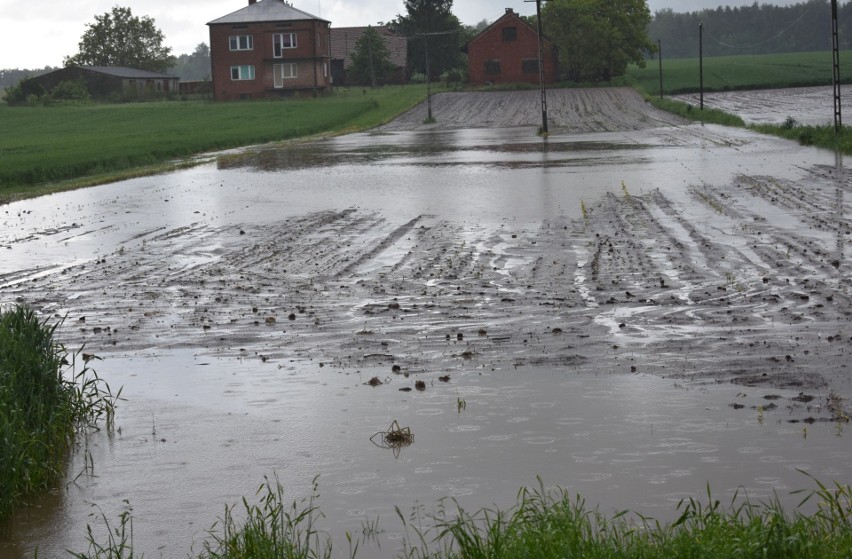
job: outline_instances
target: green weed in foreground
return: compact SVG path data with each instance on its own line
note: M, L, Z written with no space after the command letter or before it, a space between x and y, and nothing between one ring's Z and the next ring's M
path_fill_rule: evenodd
M694 499L684 500L678 505L679 519L666 525L644 517L623 512L609 516L588 508L580 496L571 496L565 489L546 490L539 479L539 488L520 490L516 506L509 509L483 509L471 515L452 500L441 501L436 514L423 518L417 509L408 517L396 509L405 533L397 557L409 559L551 559L573 557L587 559L709 559L728 558L759 559L849 559L852 555L852 487L837 484L830 488L813 479L817 489L801 493L804 497L793 515L785 513L777 499L766 503L754 504L736 494L727 509L707 491L707 503ZM281 484L276 477L273 484L269 479L259 488L260 504L250 505L244 498L242 520L237 521L233 509L226 507L225 516L213 527L199 559L332 558L331 538L317 530L315 523L322 516L316 504L317 484L310 498L285 507ZM356 558L359 544L374 538L379 531L378 523L367 524L356 542L346 533L350 546L345 556ZM122 555L74 554L75 559L132 558L125 547ZM88 530L92 549L105 549L96 545ZM804 506L811 506L811 513L800 512ZM122 530L129 520L122 515Z
M76 434L104 422L108 430L113 428L114 406L121 393L111 394L109 386L86 365L79 373L74 368L78 360L85 361L79 354L69 355L64 348L56 343L53 336L59 322L52 325L38 319L34 312L26 307L19 307L0 313L0 442L0 521L6 517L29 496L45 489L62 475L66 456Z
M322 516L314 502L317 495L316 477L313 484L313 492L307 500L293 503L288 507L284 499L284 489L276 475L273 483L268 477L256 492L260 499L259 504L250 504L244 497L242 521L236 521L234 508L226 506L224 516L209 532L210 539L203 543L204 550L198 559L314 559L331 557L332 546L327 535L321 534L315 527L316 520Z

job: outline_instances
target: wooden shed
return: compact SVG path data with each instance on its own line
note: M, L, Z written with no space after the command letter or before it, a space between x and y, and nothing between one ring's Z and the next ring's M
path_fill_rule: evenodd
M69 81L81 81L85 83L90 95L95 98L105 98L115 94L126 94L131 92L138 95L176 93L179 88L179 77L139 69L122 67L78 66L69 66L26 80L23 85L25 95L42 95L49 92L62 82Z

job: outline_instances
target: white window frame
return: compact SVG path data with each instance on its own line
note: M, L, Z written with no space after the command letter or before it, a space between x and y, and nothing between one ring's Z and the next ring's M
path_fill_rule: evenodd
M294 79L298 77L298 67L297 63L282 63L278 64L273 64L273 70L274 88L284 88L284 81L288 79Z
M285 33L276 33L272 35L273 45L273 58L283 58L283 53L285 49L294 49L298 47L297 33L293 32L289 32ZM285 36L289 39L286 44L284 40Z
M249 51L253 50L253 35L231 35L229 38L229 47L230 51Z
M235 65L230 68L232 82L233 81L249 81L255 79L255 69L254 65Z

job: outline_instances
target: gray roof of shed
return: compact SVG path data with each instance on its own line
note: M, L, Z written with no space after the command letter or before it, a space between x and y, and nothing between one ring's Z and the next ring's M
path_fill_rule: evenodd
M230 14L209 22L207 25L226 24L264 23L270 22L315 20L330 23L326 20L295 8L281 0L260 0Z
M332 60L344 60L344 67L350 66L357 41L369 27L352 27L336 28L332 27L330 31L331 56ZM407 64L408 42L407 38L396 34L387 26L371 27L376 30L385 43L390 55L390 62L395 66L404 68Z
M89 71L119 78L132 79L180 79L176 76L139 69L126 67L84 66L80 66L80 68Z

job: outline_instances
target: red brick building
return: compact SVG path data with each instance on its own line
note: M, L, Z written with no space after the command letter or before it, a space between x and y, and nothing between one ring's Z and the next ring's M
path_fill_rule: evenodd
M208 23L210 34L210 49L214 100L230 100L320 93L331 86L330 57L330 22L299 10L283 0L248 0L248 6Z
M462 50L468 54L469 80L471 85L485 85L491 83L539 83L538 42L538 30L527 23L511 9L507 8L505 14L466 44ZM545 83L551 84L556 82L558 77L557 47L545 37L543 63Z

